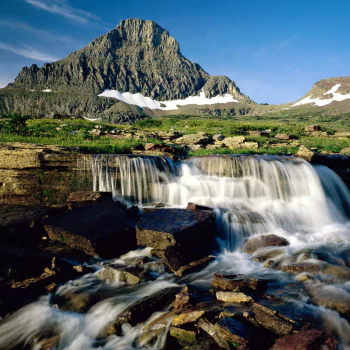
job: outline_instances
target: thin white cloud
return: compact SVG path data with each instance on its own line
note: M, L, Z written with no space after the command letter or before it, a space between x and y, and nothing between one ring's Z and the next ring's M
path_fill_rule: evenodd
M29 46L16 46L18 47L2 42L0 42L0 50L5 50L16 54L21 56L35 60L46 62L50 62L57 61L59 58L50 55L42 52L40 52L33 48Z
M69 6L65 0L23 0L26 2L37 8L41 9L45 11L65 17L67 19L77 21L81 23L87 23L91 20L95 20L98 21L99 19L98 17L91 13Z
M0 19L0 26L6 27L15 30L17 30L29 32L34 34L45 40L54 41L58 41L66 43L73 43L73 41L70 37L56 35L48 31L34 28L27 24L19 21L5 20Z

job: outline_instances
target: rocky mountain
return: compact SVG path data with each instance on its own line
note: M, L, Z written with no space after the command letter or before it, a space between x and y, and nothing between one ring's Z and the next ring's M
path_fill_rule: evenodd
M0 113L5 114L13 111L38 117L85 117L91 119L108 119L112 121L132 121L143 117L174 114L213 115L227 115L246 114L254 103L238 89L235 83L225 76L211 76L198 65L185 58L181 53L178 42L164 29L154 22L135 19L123 20L115 29L97 38L84 48L72 53L66 58L56 62L44 64L41 68L34 64L30 67L23 67L13 83L0 90ZM138 103L140 99L145 103Z
M18 89L51 90L59 92L66 92L99 94L105 90L116 90L120 92L138 93L155 100L161 101L183 99L187 97L197 95L203 88L207 98L218 95L230 94L237 99L248 100L239 90L235 83L226 77L211 77L198 65L188 60L181 54L178 42L170 36L168 31L164 29L154 22L135 19L123 20L115 29L97 38L84 48L72 53L66 58L56 62L44 64L41 69L36 65L23 68L15 80L13 87Z
M332 103L332 107L336 107L339 104L350 104L350 77L338 77L336 78L331 78L322 80L314 84L310 91L303 97L294 104L293 103L293 107L305 105L317 106L319 107L328 106Z

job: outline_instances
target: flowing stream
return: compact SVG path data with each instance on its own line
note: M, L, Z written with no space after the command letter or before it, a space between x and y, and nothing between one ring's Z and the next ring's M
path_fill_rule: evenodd
M192 283L199 286L209 286L214 272L221 271L258 275L268 279L272 289L295 282L295 276L264 267L242 251L243 243L249 236L272 233L287 239L291 244L284 248L284 253L280 258L282 263L295 261L298 252L310 250L327 257L327 262L345 267L345 262L340 258L345 251L350 249L350 198L348 189L335 173L323 166L312 166L303 160L291 157L251 156L218 156L194 157L176 163L165 157L99 155L82 163L81 168L92 170L94 191L111 191L114 197L131 205L150 206L159 203L172 207L185 208L189 202L212 207L216 214L221 252L215 261L202 271L179 278L169 274L160 274L156 281L128 287L117 281L106 288L93 273L61 286L57 293L61 295L78 294L98 294L103 290L107 296L84 313L66 311L56 307L49 296L45 296L16 313L0 326L0 348L4 348L10 344L19 344L24 341L30 345L34 338L49 337L54 329L60 340L57 349L132 349L144 326L124 326L122 336L111 335L104 341L98 339L109 323L131 303L166 287ZM350 327L348 322L335 311L312 304L304 292L287 292L286 307L296 313L309 313L340 338L342 349L350 349ZM330 298L342 298L350 303L350 280L327 284L323 292ZM121 260L131 256L150 255L150 249L127 253ZM166 340L160 337L153 348L162 348ZM103 262L98 261L95 266L99 268Z

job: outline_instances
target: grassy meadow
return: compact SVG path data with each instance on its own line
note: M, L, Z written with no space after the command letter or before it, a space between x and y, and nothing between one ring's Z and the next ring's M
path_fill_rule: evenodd
M105 136L94 136L89 133L95 127L96 123L81 119L27 119L21 127L9 127L9 118L0 118L0 142L26 142L40 144L48 144L69 147L80 147L84 152L97 153L117 153L126 154L135 150L143 150L145 143L163 144L163 142L148 134L160 131L176 131L183 135L199 132L205 132L212 135L219 134L229 137L241 135L246 137L246 141L258 142L260 148L252 150L239 148L235 149L221 148L216 150L202 149L187 152L190 155L246 153L255 154L295 154L301 144L319 151L336 153L345 148L350 146L350 140L346 138L335 138L331 136L336 132L350 130L350 125L345 118L334 123L314 118L313 122L319 124L323 130L329 133L330 137L315 137L308 135L305 131L305 126L312 124L309 120L304 120L299 118L271 116L261 117L205 117L171 116L173 117L149 118L130 124L114 124L102 123L102 128L106 133L113 132L119 136L114 138ZM270 138L249 136L249 131L257 130L261 131L271 129ZM277 134L293 134L297 139L292 142L278 140L273 136Z

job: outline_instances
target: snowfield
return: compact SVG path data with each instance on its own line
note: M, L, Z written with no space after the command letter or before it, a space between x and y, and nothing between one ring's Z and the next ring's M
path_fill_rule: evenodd
M191 96L185 99L180 100L164 101L160 102L144 96L140 93L132 94L128 92L124 93L114 90L106 90L98 96L103 97L108 97L115 98L128 104L134 105L138 106L142 108L145 107L150 109L173 110L179 109L178 105L179 106L192 105L209 105L221 103L228 103L232 102L237 103L238 101L234 99L232 95L226 94L221 96L217 96L210 98L206 98L203 90L201 91L199 96Z
M342 94L335 92L340 88L341 84L335 84L330 90L323 94L324 95L332 94L334 96L331 98L324 99L316 98L312 98L309 96L301 100L293 105L293 107L307 104L312 103L313 103L317 106L324 106L329 104L333 102L334 101L343 101L347 99L350 99L350 94Z

